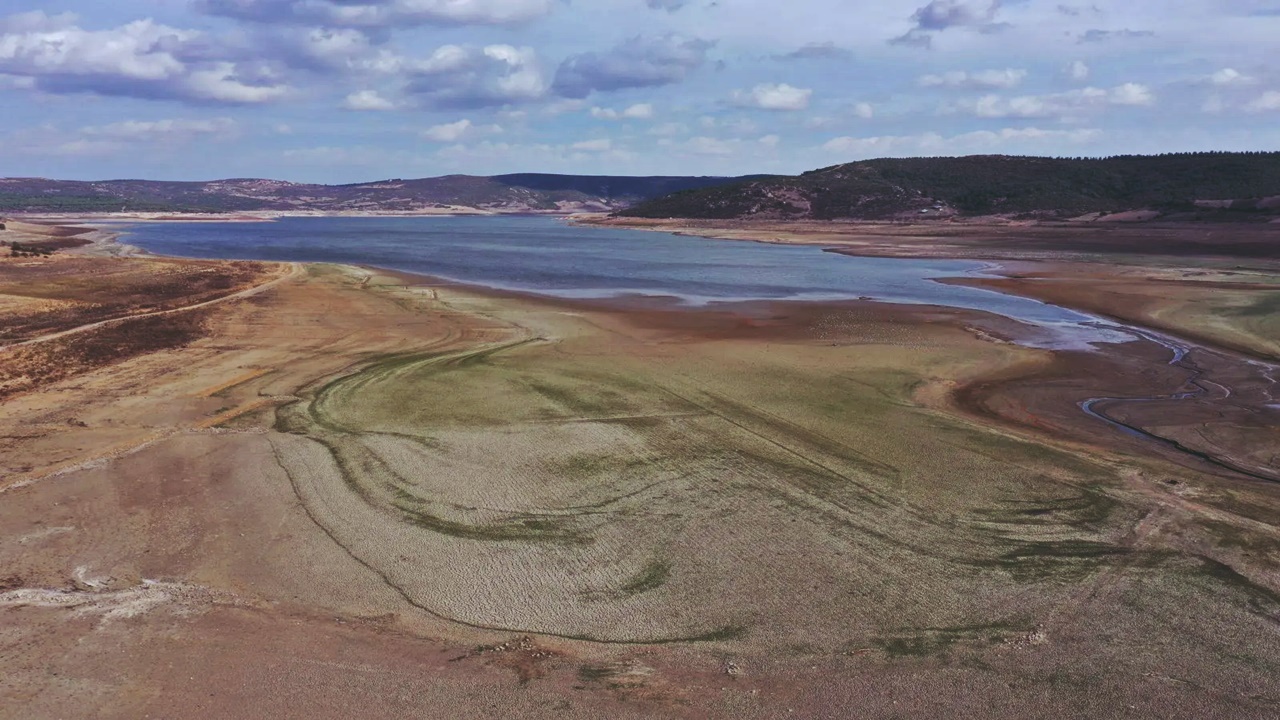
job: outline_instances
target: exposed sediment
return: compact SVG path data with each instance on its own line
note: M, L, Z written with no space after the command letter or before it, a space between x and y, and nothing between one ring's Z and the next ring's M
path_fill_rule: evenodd
M1165 393L1189 377L1155 342L1070 353L1018 347L1015 328L975 313L863 303L780 303L696 310L516 298L370 271L314 267L259 294L211 306L202 336L163 352L144 352L4 400L0 452L5 502L0 505L0 597L6 664L5 704L33 717L109 706L120 716L169 713L196 702L210 715L233 715L249 706L283 714L395 716L453 712L483 697L505 714L567 716L772 717L856 706L869 712L1102 715L1128 704L1153 712L1267 717L1274 709L1280 544L1274 522L1278 487L1164 454L1079 411L1088 397ZM1187 356L1232 395L1181 399L1207 416L1174 423L1169 408L1105 407L1112 416L1185 439L1200 431L1238 459L1267 460L1229 443L1255 403L1255 380L1206 352ZM136 599L140 612L108 623L75 609Z

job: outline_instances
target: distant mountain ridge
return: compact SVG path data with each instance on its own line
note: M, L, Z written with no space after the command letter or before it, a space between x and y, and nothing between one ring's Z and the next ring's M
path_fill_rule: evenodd
M406 213L456 210L504 213L549 213L617 210L640 201L676 192L703 188L748 178L657 176L645 177L538 174L513 174L488 177L457 175L417 179L396 179L345 185L304 184L262 179L231 179L202 182L171 182L138 180L66 181L37 178L0 178L0 212L104 212L215 213L265 211Z
M1280 216L1280 153L1200 153L1084 159L1005 156L982 156L867 160L828 167L794 176L756 178L712 187L688 190L634 205L616 214L626 217L713 219L812 220L860 219L871 220L999 215L1062 219L1092 214L1141 211L1171 219L1272 219Z

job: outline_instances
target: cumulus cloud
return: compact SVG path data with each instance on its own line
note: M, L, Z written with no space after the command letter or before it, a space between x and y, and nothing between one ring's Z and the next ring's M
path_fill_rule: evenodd
M375 90L363 90L347 95L342 104L343 109L358 111L389 111L397 108L396 103L382 96Z
M918 78L918 84L923 87L935 87L981 89L1006 89L1016 87L1029 75L1025 69L1010 69L996 70L997 69L976 72L952 71L940 74L928 74Z
M365 32L353 29L335 28L287 28L279 31L263 34L257 39L261 45L270 47L273 56L293 67L321 72L356 68L373 70L379 56L388 56L387 51L376 48Z
M583 53L566 59L557 70L553 85L555 92L567 98L584 98L594 92L605 92L629 88L662 86L680 82L690 73L704 64L711 42L674 35L657 37L635 37L608 51Z
M354 28L392 28L410 25L495 25L521 23L547 14L552 8L552 0L197 0L195 6L206 14L262 23L282 23Z
M1067 65L1063 71L1067 78L1074 82L1081 83L1087 81L1091 74L1091 69L1084 61L1076 60Z
M807 109L813 93L811 89L798 88L784 83L782 84L760 84L748 91L735 91L732 97L734 103L741 106L767 110L784 111L797 111Z
M457 142L466 138L487 135L497 135L504 130L501 126L478 126L469 119L464 118L455 123L446 123L427 128L421 132L422 140L429 140L433 142Z
M1268 91L1246 105L1246 109L1252 112L1267 112L1280 110L1280 91Z
M427 128L421 134L423 138L435 142L457 142L469 133L473 126L472 122L468 119L463 119L453 123L443 124Z
M266 68L220 56L210 50L210 43L202 33L170 27L142 19L110 30L92 31L40 13L28 13L4 19L6 30L0 32L0 74L29 78L32 88L52 93L90 92L98 94L160 99L181 99L230 104L254 104L277 100L285 95L289 89Z
M1149 106L1155 104L1155 96L1148 86L1137 83L1126 83L1109 90L1106 97L1108 102L1115 105L1130 106Z
M917 9L910 19L914 26L906 33L890 43L926 47L931 47L933 34L956 28L966 28L983 32L993 32L1006 26L995 21L1003 0L934 0L926 5Z
M1240 72L1232 68L1224 68L1207 77L1208 82L1214 86L1225 87L1237 87L1253 85L1257 83L1257 79L1253 77Z
M1062 93L1023 96L1010 98L992 95L961 103L956 108L982 118L1052 118L1066 120L1110 106L1149 106L1155 104L1155 96L1149 87L1138 83L1127 83L1108 89L1089 87Z
M466 109L516 104L542 98L547 92L547 83L537 56L531 48L518 48L508 45L490 45L482 48L447 45L436 50L427 60L415 63L409 69L411 78L406 90L426 107L434 109Z
M632 105L622 110L616 110L611 108L593 107L590 112L593 118L611 120L634 119L639 120L652 119L655 114L653 105L646 103Z

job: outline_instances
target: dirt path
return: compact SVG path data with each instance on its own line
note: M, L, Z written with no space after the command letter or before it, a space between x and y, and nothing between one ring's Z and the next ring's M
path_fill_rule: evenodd
M305 272L301 263L288 263L289 271L266 282L225 296L183 307L112 318L83 325L60 331L39 336L8 345L0 346L0 352L15 348L47 342L82 333L123 321L178 314L212 306L229 301L245 299L259 294L289 280L300 277Z

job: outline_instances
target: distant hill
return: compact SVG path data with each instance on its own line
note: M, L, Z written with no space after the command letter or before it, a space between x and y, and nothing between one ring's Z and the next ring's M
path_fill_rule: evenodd
M630 177L520 174L488 177L458 175L420 179L397 179L349 185L317 185L258 179L234 179L205 182L169 182L125 180L94 182L64 181L35 178L0 178L0 212L195 212L208 213L261 211L408 212L453 209L506 213L611 211L672 192L699 189L746 179L714 177Z
M1171 219L1270 219L1280 216L1280 153L1196 153L1153 156L1123 156L1101 159L1066 159L1037 157L985 156L869 160L833 166L795 176L757 178L706 188L687 190L638 204L616 214L626 217L665 218L807 220L870 219L1004 215L1065 219L1088 214L1151 210Z

